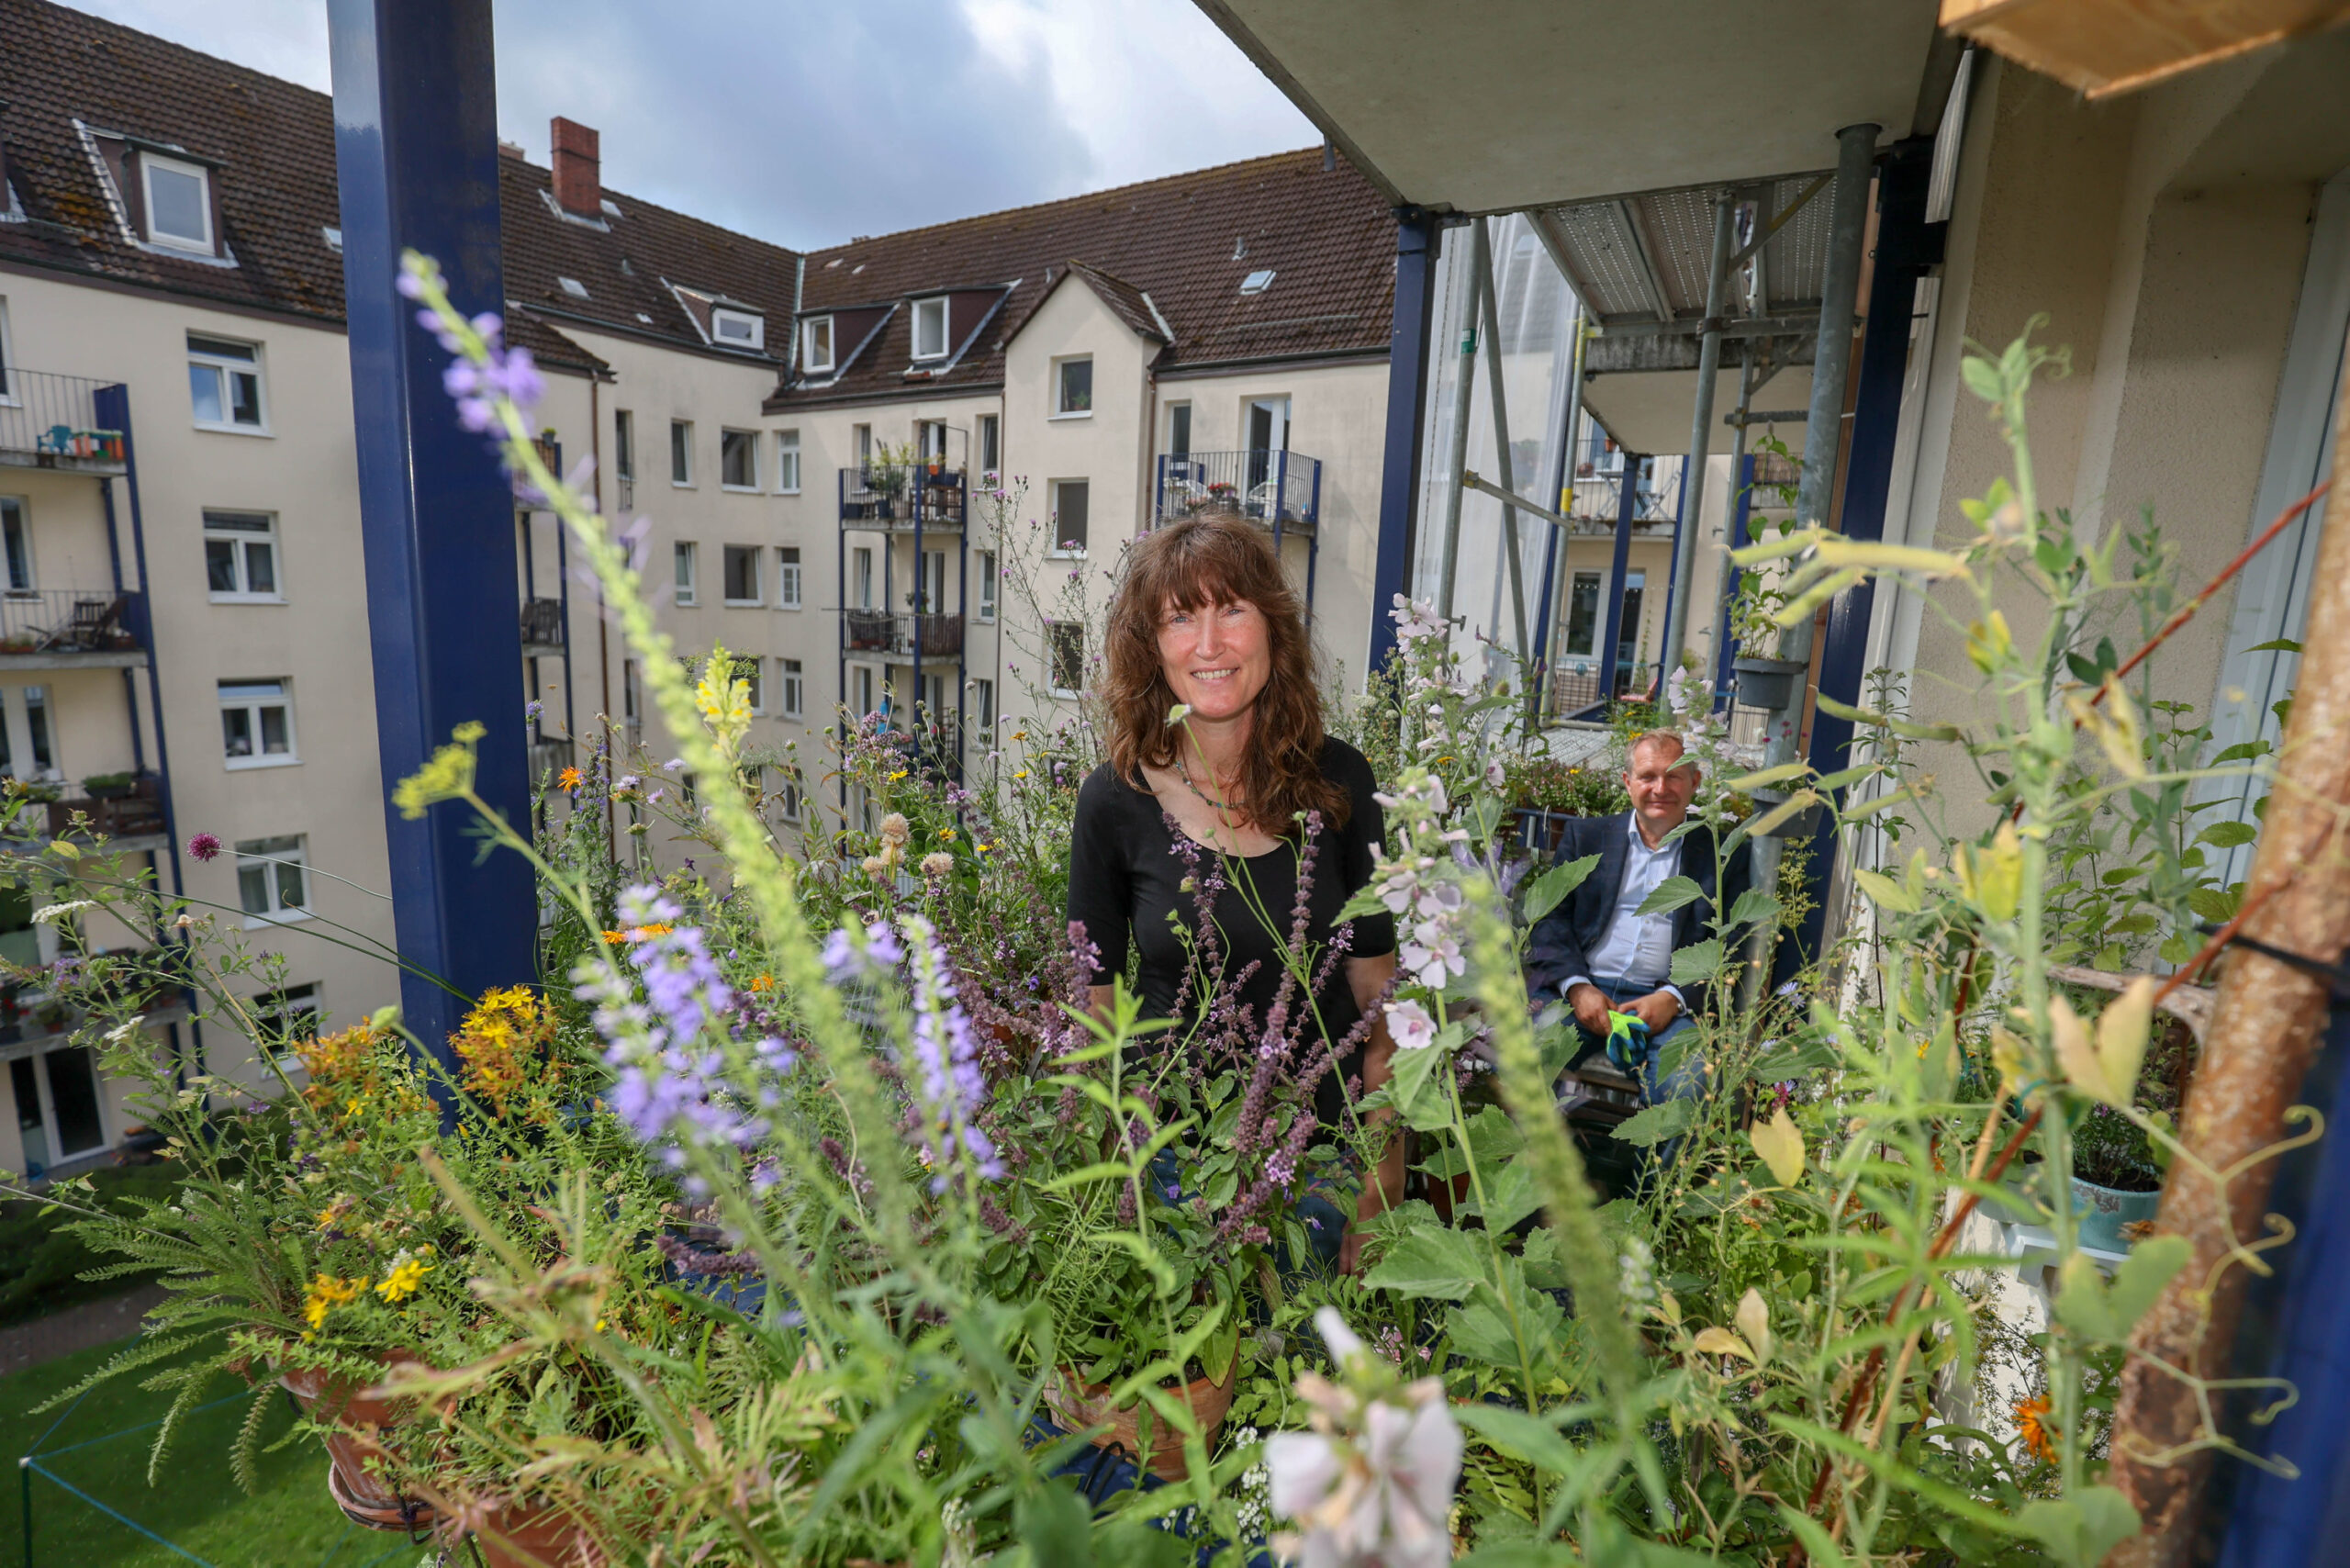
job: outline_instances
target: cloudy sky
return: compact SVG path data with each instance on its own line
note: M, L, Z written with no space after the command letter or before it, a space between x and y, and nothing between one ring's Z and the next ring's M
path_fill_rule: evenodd
M496 0L500 133L545 162L550 118L562 114L599 129L605 185L770 240L805 249L1315 143L1319 134L1187 0ZM330 85L323 0L66 0L76 7L325 91Z

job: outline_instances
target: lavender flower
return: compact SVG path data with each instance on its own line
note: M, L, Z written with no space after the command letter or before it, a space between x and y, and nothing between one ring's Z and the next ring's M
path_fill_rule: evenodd
M977 1062L978 1052L969 1017L957 998L952 971L930 922L916 913L902 914L899 923L912 962L914 1014L911 1050L916 1071L910 1076L925 1132L924 1158L934 1167L933 1191L944 1193L952 1182L944 1168L957 1146L979 1178L999 1181L1006 1173L994 1144L976 1121L987 1100L987 1087Z

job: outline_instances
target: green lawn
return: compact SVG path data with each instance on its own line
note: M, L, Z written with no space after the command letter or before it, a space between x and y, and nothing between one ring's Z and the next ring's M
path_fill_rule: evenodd
M33 1416L30 1409L101 1365L122 1346L95 1348L0 1379L0 1428L9 1455L34 1452L48 1473L19 1472L17 1484L0 1485L0 1568L24 1563L23 1487L28 1480L32 1507L32 1568L185 1568L191 1558L225 1568L411 1568L431 1553L399 1538L351 1526L330 1502L325 1491L326 1455L313 1441L301 1440L260 1457L261 1491L250 1496L235 1485L229 1457L248 1403L242 1395L188 1418L175 1438L156 1486L145 1475L155 1428L169 1401L138 1387L135 1378L99 1386L73 1409ZM185 1556L150 1540L66 1490L62 1481L180 1548ZM263 1448L287 1433L293 1419L282 1394L275 1396L264 1429ZM238 1385L224 1377L212 1399L238 1394Z
M61 1208L43 1213L44 1204L31 1200L0 1202L0 1325L33 1318L84 1302L118 1294L138 1283L138 1275L89 1282L75 1278L80 1272L119 1260L94 1252L62 1226L73 1216ZM181 1175L173 1164L103 1167L90 1174L101 1204L130 1195L154 1199L170 1198Z

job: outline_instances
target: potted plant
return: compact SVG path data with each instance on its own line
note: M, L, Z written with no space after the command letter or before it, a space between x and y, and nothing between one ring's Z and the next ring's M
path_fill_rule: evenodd
M87 776L81 782L87 797L95 801L111 801L129 798L138 786L137 775L125 771Z

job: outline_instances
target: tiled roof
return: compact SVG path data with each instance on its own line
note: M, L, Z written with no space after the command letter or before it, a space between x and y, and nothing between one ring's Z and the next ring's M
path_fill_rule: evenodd
M1159 316L1147 293L1100 269L1074 260L1069 263L1067 270L1089 285L1126 325L1139 336L1162 342L1171 342L1171 330Z
M331 106L329 96L44 0L0 0L0 133L10 185L28 221L0 223L0 257L340 325L344 316L341 256L326 235L340 225ZM595 228L559 218L545 197L552 175L516 156L499 157L505 284L509 299L530 309L513 312L509 338L549 364L599 371L603 364L560 331L571 320L701 349L706 341L678 288L724 297L766 313L779 351L789 328L798 254L610 191L605 194L621 214ZM182 148L197 159L215 161L221 229L233 267L138 246L127 237L77 123ZM588 291L583 299L562 288L566 275Z
M1285 356L1384 353L1388 348L1393 294L1394 225L1385 199L1342 159L1327 172L1319 148L1260 158L1069 199L981 216L811 252L807 257L802 315L957 289L1013 286L984 330L946 370L912 373L910 312L901 310L836 374L800 378L776 404L1002 383L1003 347L1076 260L1112 308L1147 337L1173 336L1159 361L1161 369ZM1239 286L1251 274L1269 270L1275 275L1262 291L1244 296Z

